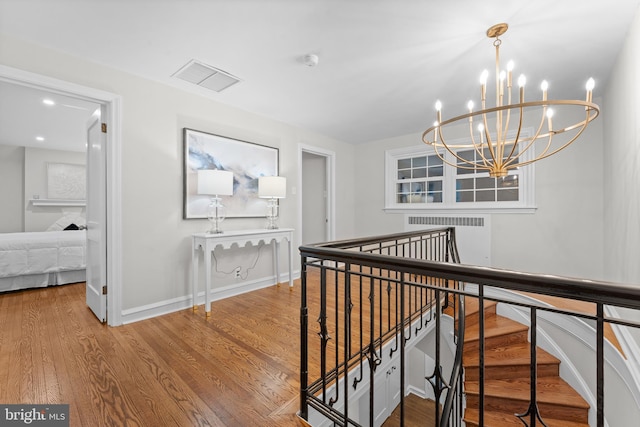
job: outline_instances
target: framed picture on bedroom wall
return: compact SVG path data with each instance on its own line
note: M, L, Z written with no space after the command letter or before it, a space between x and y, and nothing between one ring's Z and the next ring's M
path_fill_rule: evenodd
M206 218L206 212L212 196L197 194L197 171L203 169L211 169L228 171L233 173L233 196L220 196L223 204L226 208L226 217L265 217L267 209L267 200L258 198L258 179L262 176L278 176L279 154L279 149L249 142L190 129L184 127L183 132L184 154L184 196L183 219L195 219Z
M47 195L49 199L86 200L86 166L78 164L54 163L47 163Z

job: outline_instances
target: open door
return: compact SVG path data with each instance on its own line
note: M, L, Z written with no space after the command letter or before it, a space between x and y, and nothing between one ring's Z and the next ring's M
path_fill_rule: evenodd
M101 322L106 323L107 303L107 273L106 216L106 125L102 122L101 118L105 117L105 109L102 105L92 120L87 125L87 200L86 211L87 239L86 303Z
M328 205L327 160L326 156L314 154L303 150L302 155L302 199L302 244L307 244L325 242L330 240L328 227L329 218Z

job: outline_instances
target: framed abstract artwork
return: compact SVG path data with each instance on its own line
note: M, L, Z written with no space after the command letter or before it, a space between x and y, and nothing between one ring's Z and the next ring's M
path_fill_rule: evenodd
M49 199L55 199L82 200L86 199L86 165L58 163L47 163L47 195Z
M233 173L233 196L220 196L225 207L227 218L236 217L265 217L267 209L267 200L258 198L258 179L262 176L278 176L279 149L227 137L184 128L183 132L184 154L184 198L183 219L206 218L206 211L211 199L211 195L201 195L197 193L197 171L203 169L209 169L229 171Z

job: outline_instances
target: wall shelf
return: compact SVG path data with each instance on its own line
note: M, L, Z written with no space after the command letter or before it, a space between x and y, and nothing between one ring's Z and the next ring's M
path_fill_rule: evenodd
M86 200L59 199L30 199L31 204L34 206L48 206L52 207L63 206L86 206Z

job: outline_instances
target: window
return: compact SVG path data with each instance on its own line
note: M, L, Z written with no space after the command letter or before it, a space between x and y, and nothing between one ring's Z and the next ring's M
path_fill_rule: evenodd
M443 179L443 162L436 155L424 156L402 158L397 160L396 202L399 204L414 203L422 204L427 203L442 203Z
M517 202L520 198L520 169L510 171L506 177L502 178L490 178L486 172L479 173L474 170L466 168L458 167L456 170L455 203L508 202ZM480 162L481 158L475 150L457 151L457 155L463 159L476 163ZM463 161L457 160L458 165L465 165ZM484 156L491 157L487 149Z
M460 165L455 167L446 164L434 153L432 148L426 145L412 147L387 151L385 160L386 174L385 211L401 212L421 210L428 211L457 211L462 210L482 212L486 211L533 210L533 165L511 170L507 176L502 178L490 178L487 172L473 170L447 152L447 161ZM482 161L474 149L465 149L456 153L459 157L475 162Z

